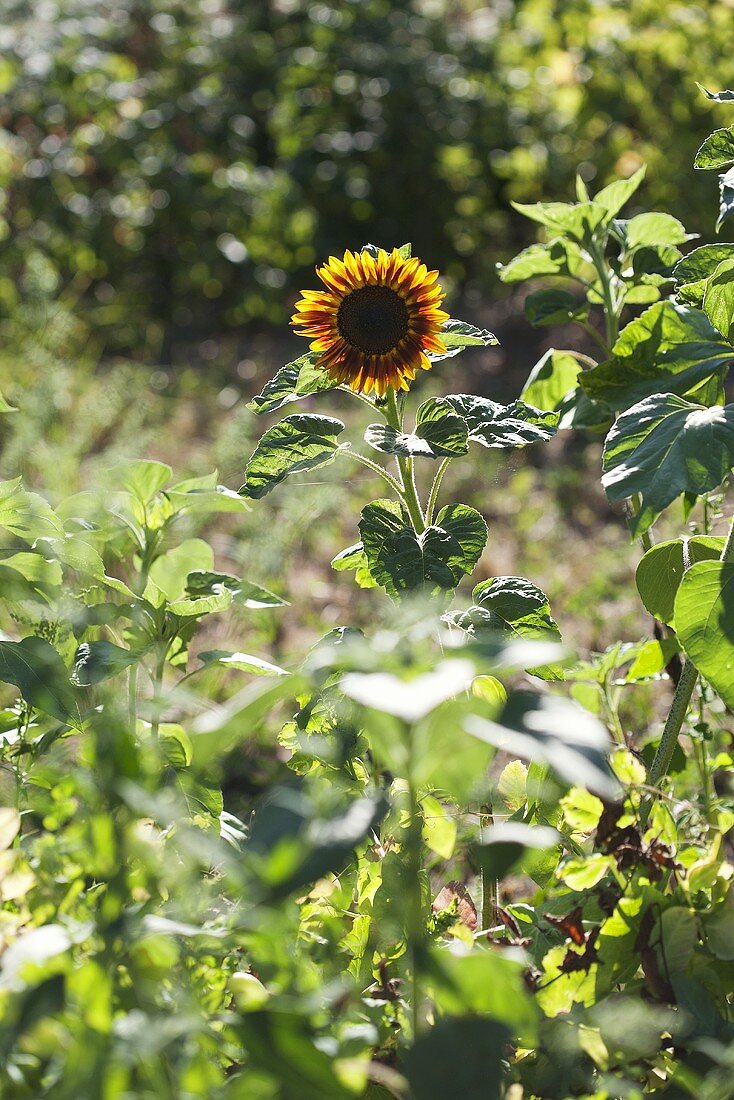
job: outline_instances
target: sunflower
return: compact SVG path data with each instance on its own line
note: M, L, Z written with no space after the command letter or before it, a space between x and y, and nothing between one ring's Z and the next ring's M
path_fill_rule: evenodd
M292 320L296 333L309 339L312 351L318 354L316 365L326 371L335 382L346 384L354 391L383 396L389 387L406 391L419 369L428 370L432 365L426 353L444 354L447 348L438 335L449 315L440 309L445 294L437 281L438 271L431 271L417 258L405 257L396 249L389 253L379 248L375 254L367 250L356 253L345 251L343 260L333 257L315 271L327 290L303 290Z

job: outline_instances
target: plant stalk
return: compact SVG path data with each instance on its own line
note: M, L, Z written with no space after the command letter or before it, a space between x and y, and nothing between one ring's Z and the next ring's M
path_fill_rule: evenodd
M447 456L441 462L436 472L430 491L426 511L425 520L427 527L432 524L439 491L445 473L452 459Z
M402 495L416 534L420 534L426 530L426 524L421 507L415 482L413 458L397 456L397 461L402 480ZM397 407L396 394L393 387L389 387L386 394L386 406L385 413L387 423L397 431L402 433L402 419Z

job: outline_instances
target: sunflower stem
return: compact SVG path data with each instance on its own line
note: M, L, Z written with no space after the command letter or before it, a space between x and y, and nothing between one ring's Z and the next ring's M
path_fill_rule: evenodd
M415 481L413 459L409 457L397 456L397 461L402 481L402 490L401 495L404 501L416 534L420 534L426 530L426 524L419 499ZM395 389L389 386L386 392L386 404L384 412L387 423L398 432L402 432L402 417L398 409Z

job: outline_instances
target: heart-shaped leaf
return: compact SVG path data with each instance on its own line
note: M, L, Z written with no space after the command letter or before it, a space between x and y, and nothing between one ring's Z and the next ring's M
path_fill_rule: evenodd
M663 509L682 493L701 495L719 486L734 464L734 405L708 408L693 404L673 394L656 394L638 403L620 416L610 431L604 447L602 482L610 500L620 500L640 493L643 507L630 523L634 535L645 532Z
M258 414L270 413L289 403L298 401L313 394L335 388L337 384L326 372L314 365L318 356L314 353L308 352L280 369L274 377L264 387L261 393L255 397L247 404L247 408Z
M486 524L478 512L468 506L455 504L441 510L435 523L418 536L408 523L399 505L392 500L377 500L364 508L359 526L364 550L372 576L395 600L412 591L423 590L433 595L454 589L461 577L470 573L481 556L487 537Z
M698 561L720 559L724 541L722 537L697 536L658 543L648 550L639 563L636 574L636 584L643 604L653 617L669 625L673 626L675 598L685 570Z

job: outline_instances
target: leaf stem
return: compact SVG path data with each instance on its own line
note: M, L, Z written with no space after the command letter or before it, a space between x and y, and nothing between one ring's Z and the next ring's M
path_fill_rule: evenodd
M398 481L394 478L381 466L367 457L356 451L348 450L343 453L365 466L385 480L396 493L403 497L403 488Z
M425 518L426 525L430 526L432 523L438 495L443 477L452 459L450 456L446 456L441 462L436 472L430 491L427 504Z

